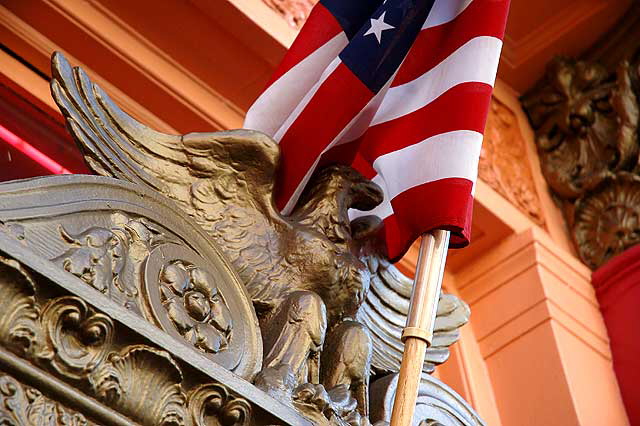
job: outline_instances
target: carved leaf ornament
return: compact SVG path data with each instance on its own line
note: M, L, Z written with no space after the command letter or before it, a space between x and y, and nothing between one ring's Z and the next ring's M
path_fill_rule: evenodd
M48 425L83 426L96 425L89 421L81 414L69 409L58 403L44 396L36 389L24 385L11 376L4 374L0 376L0 425Z
M81 299L75 296L54 297L41 308L34 297L39 289L35 277L15 260L0 257L0 290L4 296L0 300L0 344L17 354L31 360L57 376L87 390L89 394L109 407L142 425L193 426L223 425L230 426L250 424L252 413L251 406L245 399L232 395L223 384L207 384L196 387L189 392L185 391L183 372L168 352L145 345L130 345L117 349L114 343L114 325L111 319L90 307ZM43 396L39 391L24 386L9 375L0 375L0 422L19 425L27 424L78 425L93 424L84 417Z
M114 353L110 354L107 361L101 365L88 377L96 396L108 405L123 413L127 413L131 418L144 424L153 424L171 426L185 425L186 419L185 396L180 385L182 381L182 374L176 363L166 352L139 345L126 348L120 353ZM149 405L148 401L155 401Z

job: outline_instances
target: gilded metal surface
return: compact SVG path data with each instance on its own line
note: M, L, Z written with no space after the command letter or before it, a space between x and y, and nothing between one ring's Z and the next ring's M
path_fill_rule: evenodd
M86 394L138 424L149 425L208 425L207 417L216 417L217 424L234 425L247 425L251 418L251 405L245 399L232 395L223 384L209 384L186 390L190 385L186 382L181 367L168 352L143 344L127 344L119 340L113 320L77 296L65 295L51 297L52 284L30 272L16 260L0 257L0 289L4 297L0 300L2 315L0 343L19 357L23 357L53 375L83 390ZM13 417L25 416L30 419L46 408L50 415L58 414L82 425L84 417L77 414L65 414L64 408L44 398L36 390L23 393L13 386L13 380L4 376L0 380L0 398L21 403L22 407L4 405ZM102 419L101 422L113 423L113 419ZM59 397L68 398L63 391ZM18 424L46 424L41 422ZM40 290L43 284L47 292Z
M6 373L23 383L37 388L50 398L76 410L95 423L106 425L156 425L163 424L193 426L200 425L310 425L307 421L294 410L271 398L246 381L208 360L202 352L179 341L122 307L82 281L34 252L19 239L7 232L0 220L0 291L4 295L0 300L0 374Z
M370 209L382 201L381 189L348 167L334 166L317 173L291 216L283 217L273 203L274 180L279 158L278 144L263 134L247 130L174 136L157 133L125 114L78 68L73 69L59 53L52 58L53 70L52 93L67 120L68 127L85 154L88 165L96 173L132 183L120 183L108 178L70 176L4 184L0 205L1 230L87 287L161 328L165 333L188 344L190 349L255 382L257 387L295 408L317 424L367 424L369 372L394 372L399 368L400 333L393 333L397 318L403 323L409 282L373 248L376 222L363 219L352 227L347 214L349 208ZM116 335L100 312L75 300L45 312L73 311L76 339L96 339L100 344L90 350L76 348L50 365L57 373L86 378L95 398L144 424L200 424L213 417L213 424L253 424L250 408L256 403L265 410L268 398L258 391L247 400L232 395L225 386L243 390L245 386L230 377L218 385L189 388L179 366L167 352L141 344L110 346ZM456 329L469 319L465 304L452 296L443 298L436 327L441 336L430 353L426 370L447 359L449 345L458 339ZM127 400L128 395L140 395L149 401L160 398L164 405L142 408L140 400ZM259 320L264 351L263 358L256 318L251 302ZM84 360L92 359L90 372L83 372ZM393 316L380 315L381 309L391 309ZM139 381L124 376L125 372L134 372ZM155 390L148 396L142 387ZM378 288L369 292L370 282ZM162 374L150 374L157 367Z
M250 300L241 282L203 231L168 200L142 188L112 179L87 176L60 176L2 184L0 202L0 220L9 231L27 247L127 309L159 327L170 335L187 342L215 362L243 377L250 379L262 368L261 339L257 320Z
M639 156L638 121L639 117L638 98L639 91L638 54L640 45L635 34L640 17L640 8L635 4L615 27L612 33L605 35L593 49L594 54L587 53L584 59L556 58L549 64L544 80L521 100L535 131L542 171L549 185L562 205L576 246L583 261L592 268L596 268L615 255L640 242L640 229L638 222L637 188L629 174L637 176Z
M423 380L419 389L417 402L413 420L413 425L446 426L485 426L484 422L464 400L461 396L448 386L437 379L429 376ZM398 375L392 374L377 380L372 384L372 410L371 417L372 421L384 422L390 420L398 379Z
M190 216L194 218L223 250L242 279L262 317L271 312L295 290L311 290L325 297L330 320L354 313L362 299L365 285L364 266L356 257L304 222L284 217L276 210L273 201L274 179L279 157L278 145L264 134L247 130L212 133L193 133L182 136L163 135L145 127L122 112L98 86L92 84L84 72L78 68L72 70L61 55L54 55L52 90L56 101L67 118L70 129L84 151L88 164L96 173L131 181L156 190L173 200ZM323 180L317 198L327 203L331 211L313 210L311 220L326 215L338 217L360 197L359 186L351 184L356 174L349 169L345 173L334 173L331 179ZM376 192L377 201L382 196Z
M58 426L92 426L96 424L77 411L67 408L62 404L43 395L39 390L25 385L9 375L0 373L0 424L7 425L39 425Z

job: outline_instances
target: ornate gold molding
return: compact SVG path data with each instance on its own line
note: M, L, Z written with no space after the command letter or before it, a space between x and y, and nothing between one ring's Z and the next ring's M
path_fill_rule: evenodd
M0 206L0 232L4 230L35 253L76 277L114 302L178 339L186 342L213 361L243 377L251 378L259 371L262 360L261 340L257 319L244 287L215 246L167 200L154 194L117 181L108 182L101 178L76 176L72 178L43 180L38 189L29 181L5 185ZM47 198L39 196L41 190L47 191Z
M15 260L0 256L0 289L5 297L0 300L3 321L0 325L0 344L75 387L82 389L86 394L137 423L145 425L208 425L210 418L223 425L248 425L252 415L252 406L247 400L236 396L223 384L203 384L190 390L180 366L168 352L145 344L124 344L112 319L91 307L79 297L66 295L51 298L45 297L40 288L50 286L54 283L46 283ZM2 376L0 380L0 397L14 399L23 406L10 408L11 417L31 419L34 414L33 404L48 404L50 412L64 413L64 409L32 392L19 392L13 380ZM80 421L85 417L76 415L69 417Z
M39 425L62 426L93 426L97 424L89 420L82 414L68 408L62 404L45 396L38 390L24 384L7 374L0 374L0 424L17 425Z

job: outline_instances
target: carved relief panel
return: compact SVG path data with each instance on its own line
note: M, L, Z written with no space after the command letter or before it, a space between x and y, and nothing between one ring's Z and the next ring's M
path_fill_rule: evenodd
M74 408L83 409L83 414L72 411L6 374L0 374L0 419L12 424L64 425L120 424L169 425L249 425L253 409L247 401L232 395L226 387L220 384L202 385L190 388L185 379L182 368L168 352L145 344L126 344L126 332L109 317L91 306L79 297L52 292L54 284L31 272L17 261L0 256L0 289L4 296L0 301L3 314L0 326L0 371L9 365L50 392L66 400L74 401ZM6 353L7 349L50 373L53 377L44 377L34 367ZM114 410L109 412L95 408L95 404L86 398L85 394ZM64 386L65 381L83 392ZM96 416L96 424L86 418Z
M177 212L174 219L167 218L167 213L175 208L159 197L127 184L96 177L76 177L73 181L60 177L46 180L47 184L35 190L33 185L22 183L7 185L0 203L0 217L5 229L24 245L78 278L113 301L154 324L167 333L193 347L217 363L241 376L249 378L259 371L262 359L261 340L254 310L243 286L217 250L196 226L188 230L190 221Z
M286 20L288 24L294 28L301 28L309 15L311 10L318 0L263 0L267 5L281 15Z
M640 195L638 122L639 116L638 104L639 84L638 38L633 33L640 19L640 7L634 6L614 29L597 43L590 58L582 60L560 57L549 63L544 79L533 89L523 97L522 101L536 134L536 141L543 173L565 215L581 259L589 266L595 269L617 254L640 242L640 204L637 199Z
M80 426L93 426L97 424L89 420L82 414L68 408L58 402L46 397L38 390L24 384L7 374L0 374L0 424L13 425L51 425Z
M478 173L479 177L539 225L544 225L544 219L539 198L528 161L525 143L520 132L515 114L506 106L495 98L493 98L491 104L484 135Z

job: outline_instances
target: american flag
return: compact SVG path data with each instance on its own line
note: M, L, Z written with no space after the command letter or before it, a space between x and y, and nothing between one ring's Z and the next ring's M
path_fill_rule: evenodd
M351 165L383 188L386 200L372 212L351 211L351 218L374 213L384 220L383 231L389 257L393 260L400 258L417 237L429 230L444 229L452 231L450 246L463 247L469 243L474 190L484 128L500 55L509 4L507 0L320 0L264 91L247 113L244 127L259 130L273 137L280 145L282 156L276 203L285 215L291 212L306 183L317 168L332 162Z

